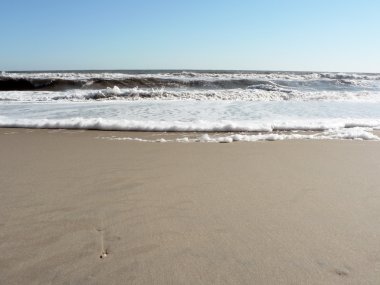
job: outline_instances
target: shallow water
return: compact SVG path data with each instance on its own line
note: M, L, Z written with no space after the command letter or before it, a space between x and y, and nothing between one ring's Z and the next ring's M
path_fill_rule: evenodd
M299 73L291 72L183 72L175 71L169 72L133 71L128 72L79 72L29 73L2 73L0 79L0 108L0 127L59 128L112 130L159 131L247 132L265 132L269 134L280 131L290 131L309 130L325 132L318 138L337 138L336 134L344 132L351 135L338 138L355 138L355 133L359 139L379 139L372 134L372 129L380 129L380 74Z

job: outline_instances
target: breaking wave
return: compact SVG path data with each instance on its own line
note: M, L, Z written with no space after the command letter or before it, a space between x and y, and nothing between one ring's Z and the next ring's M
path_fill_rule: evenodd
M3 72L0 76L0 91L10 91L14 90L23 91L31 91L35 90L44 91L60 91L74 89L104 89L108 87L118 86L120 88L187 88L210 89L227 89L246 88L264 90L281 90L285 92L295 88L338 90L357 87L369 89L379 88L380 74L314 73L276 72L187 72L145 73L114 73L110 72L100 73L95 72L91 73L82 72L72 73L67 72L59 73L7 73Z
M373 129L380 129L380 74L299 72L198 71L148 71L80 72L1 72L0 77L0 127L49 128L109 130L122 131L191 132L221 132L225 134L202 135L196 139L206 142L221 142L296 139L352 139L379 140Z
M366 90L358 91L321 91L315 90L303 91L288 89L274 85L263 85L254 88L218 89L203 90L201 89L179 89L157 88L126 88L120 89L118 86L108 87L106 89L94 90L41 91L6 91L0 92L0 101L17 102L63 102L100 101L121 100L125 101L148 100L204 100L227 101L345 101L368 102L380 102L380 91L370 91Z

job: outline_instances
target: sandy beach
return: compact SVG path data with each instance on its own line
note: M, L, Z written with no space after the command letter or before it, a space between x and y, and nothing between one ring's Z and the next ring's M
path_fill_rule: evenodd
M98 138L125 135L132 137L157 137L155 133L132 133L56 130L0 129L0 284L379 284L380 276L380 143L372 141L288 141L222 144L212 143L147 143L135 141L119 141Z

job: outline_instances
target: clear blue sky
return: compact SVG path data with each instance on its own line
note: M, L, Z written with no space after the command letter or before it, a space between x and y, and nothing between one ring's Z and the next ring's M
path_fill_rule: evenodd
M285 70L353 71L380 72L380 0L172 0L0 0L0 70L94 69L230 69Z

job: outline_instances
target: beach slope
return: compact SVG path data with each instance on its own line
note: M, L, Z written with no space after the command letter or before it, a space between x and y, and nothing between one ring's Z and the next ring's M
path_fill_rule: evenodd
M9 129L0 129L0 284L377 284L380 279L380 177L380 143L368 141L291 141L223 144L209 143L151 143L109 140L98 138L119 134L115 132ZM129 133L128 136L155 137L152 133L140 134Z

